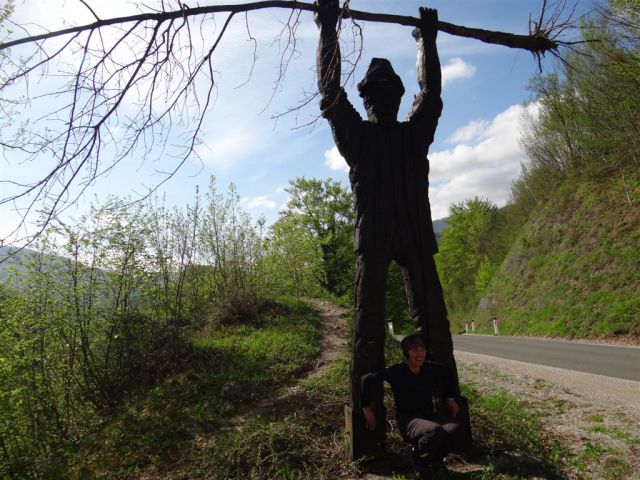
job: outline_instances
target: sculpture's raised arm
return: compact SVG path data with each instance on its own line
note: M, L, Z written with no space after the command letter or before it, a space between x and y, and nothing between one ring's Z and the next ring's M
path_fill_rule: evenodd
M422 140L426 143L418 148L426 150L433 141L438 119L442 111L441 90L442 76L440 62L437 50L436 41L438 30L438 17L437 10L420 7L419 11L420 15L420 25L412 32L417 44L417 63L416 68L418 81L420 86L420 93L415 97L413 106L406 119L422 132Z
M349 165L356 161L359 156L357 150L360 144L360 137L362 125L362 118L347 99L346 93L341 86L341 59L337 28L341 10L337 0L318 0L315 20L320 30L317 54L318 86L321 96L320 107L323 116L330 124L336 145L339 151Z
M433 95L440 96L441 92L441 68L436 45L436 41L438 30L438 15L436 9L424 8L419 8L420 16L420 26L413 32L418 44L417 71L418 81L422 90L426 90Z
M315 15L315 20L320 30L319 40L317 54L318 84L319 90L323 97L324 102L331 104L335 100L340 88L341 63L340 50L337 31L337 26L341 11L337 0L317 0L318 9ZM323 110L329 105L325 104Z

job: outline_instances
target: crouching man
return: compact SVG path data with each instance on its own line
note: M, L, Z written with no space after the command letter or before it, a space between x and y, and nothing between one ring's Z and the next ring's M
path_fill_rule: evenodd
M460 434L459 424L457 420L459 407L455 399L458 391L451 374L443 364L427 361L427 349L420 335L416 333L405 337L400 344L405 358L405 362L396 364L377 372L366 374L361 379L361 397L366 424L369 430L374 430L376 425L375 407L371 399L381 397L380 391L383 387L383 380L390 384L393 393L396 411L396 419L400 433L406 441L413 445L412 460L422 479L439 478L447 478L447 472L443 460L446 455L451 452Z

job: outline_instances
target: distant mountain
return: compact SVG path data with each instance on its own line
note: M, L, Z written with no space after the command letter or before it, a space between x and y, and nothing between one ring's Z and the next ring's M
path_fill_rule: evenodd
M8 246L0 246L0 283L6 282L12 269L16 269L20 272L25 272L26 268L21 264L27 263L37 255L40 253L34 250L25 248L21 249L16 247ZM56 262L62 262L66 260L62 257L54 255L45 254L46 263L50 265Z
M439 219L432 222L433 227L436 238L436 241L439 243L443 230L446 228L449 217Z
M27 249L19 250L18 248L9 246L0 246L0 282L4 283L6 280L11 269L16 268L19 270L24 271L24 267L20 267L20 263L26 260L30 256L35 254L35 251Z

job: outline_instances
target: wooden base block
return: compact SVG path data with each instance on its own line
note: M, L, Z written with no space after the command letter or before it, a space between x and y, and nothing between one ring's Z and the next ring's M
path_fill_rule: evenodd
M376 409L376 429L373 431L367 431L364 416L361 411L355 411L350 407L345 404L345 432L348 437L352 459L356 460L364 456L376 456L384 453L385 449L386 433L385 429L386 419L386 412L384 408L380 409Z

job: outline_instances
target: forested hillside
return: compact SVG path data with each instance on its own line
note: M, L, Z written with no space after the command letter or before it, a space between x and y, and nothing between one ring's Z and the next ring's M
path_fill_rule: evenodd
M444 231L438 258L447 299L455 329L462 329L465 321L474 319L482 331L492 331L491 320L496 315L504 333L589 337L624 337L637 342L640 332L640 117L640 1L611 1L611 9L601 11L582 27L585 42L558 64L557 72L536 77L531 84L538 113L529 120L523 143L530 159L512 188L512 201L503 210L477 198L452 207L449 228Z
M570 180L563 183L549 203L526 225L493 279L475 314L476 324L486 331L491 331L491 318L496 316L504 333L581 337L604 337L621 336L640 338L640 209L627 201L627 193L640 199L640 183L637 176L628 179L627 189L615 181Z

